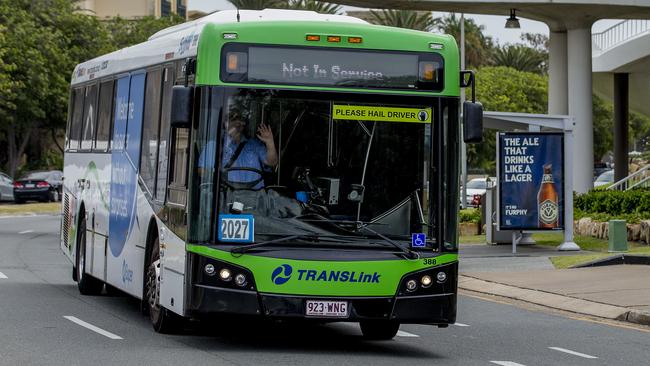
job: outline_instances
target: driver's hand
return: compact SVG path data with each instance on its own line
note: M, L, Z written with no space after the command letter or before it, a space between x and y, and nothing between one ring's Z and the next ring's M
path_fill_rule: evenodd
M265 145L269 146L269 145L274 143L273 137L273 133L271 129L267 124L263 123L258 126L257 132L257 136Z

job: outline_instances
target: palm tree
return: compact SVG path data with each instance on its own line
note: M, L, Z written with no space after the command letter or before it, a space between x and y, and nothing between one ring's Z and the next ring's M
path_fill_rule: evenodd
M495 48L493 55L493 61L496 66L507 66L522 71L536 73L545 73L547 64L546 59L546 55L539 51L527 46L518 44L516 45L507 45L503 47Z
M287 2L283 0L227 0L238 9L256 10L260 10L268 8L287 8Z
M412 29L416 30L427 31L433 30L438 23L439 19L433 17L431 12L427 12L408 10L383 9L378 11L370 10L371 17L370 22L375 24Z
M341 6L337 4L332 4L330 3L312 0L291 0L288 4L288 8L292 9L301 10L308 10L313 11L324 14L341 14Z
M466 68L477 68L481 66L490 64L493 47L494 49L492 38L483 34L484 26L476 24L473 19L465 18L464 24L465 26L465 38ZM454 36L457 42L460 42L460 17L456 17L454 12L443 18L438 27L441 32Z

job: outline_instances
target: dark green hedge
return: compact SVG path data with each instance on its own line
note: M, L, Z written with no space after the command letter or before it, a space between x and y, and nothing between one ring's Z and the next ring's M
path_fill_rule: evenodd
M599 213L611 215L628 215L633 214L641 216L643 218L650 217L650 190L646 189L636 189L628 191L609 191L595 190L585 194L575 196L574 201L574 206L577 211L581 211L585 214L594 213Z

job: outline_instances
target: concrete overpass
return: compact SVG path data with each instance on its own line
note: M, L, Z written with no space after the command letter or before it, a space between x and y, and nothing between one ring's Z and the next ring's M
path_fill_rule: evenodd
M650 65L650 20L627 20L615 25L600 33L592 35L593 45L593 72L594 92L614 102L614 132L615 180L618 181L628 175L627 153L629 149L628 142L628 110L633 110L646 116L650 116Z
M591 27L598 19L650 19L650 0L607 0L502 0L498 1L480 0L371 0L340 0L336 2L346 5L375 8L394 8L496 15L509 16L511 9L515 9L517 15L523 17L544 22L550 27L549 79L549 114L564 115L568 114L575 117L576 123L574 130L576 148L573 153L574 169L574 189L578 192L585 192L593 187L593 126L592 103L592 44Z

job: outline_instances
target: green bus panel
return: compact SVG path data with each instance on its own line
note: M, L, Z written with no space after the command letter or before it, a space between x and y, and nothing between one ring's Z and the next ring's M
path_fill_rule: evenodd
M448 35L442 35L406 29L363 24L324 22L279 22L268 22L232 23L223 25L209 24L205 26L200 37L198 47L196 81L196 85L231 85L241 87L253 87L310 90L340 91L368 93L449 96L456 97L460 96L459 77L459 53L457 45L453 37ZM444 88L441 92L379 89L343 88L292 86L283 85L225 84L220 79L221 47L228 42L274 45L284 45L372 50L426 52L437 52L444 57ZM308 34L321 34L321 40L316 42L305 40ZM359 44L347 43L347 37L363 37L363 42ZM327 35L342 36L342 42L326 42ZM237 33L237 39L224 39L224 33ZM442 50L431 50L431 43L441 44Z
M397 291L401 278L408 273L455 262L459 259L457 254L444 254L436 257L416 260L407 260L401 259L377 261L331 261L295 260L258 256L245 254L239 257L234 256L229 252L204 246L187 244L187 251L246 268L253 273L258 292L265 293L299 295L332 296L394 296ZM279 284L274 283L272 276L274 271L284 265L289 265L292 271L286 282ZM348 280L343 281L341 275L337 281L319 276L329 276L331 272L348 272ZM365 282L352 282L349 278L358 279L362 277L362 272L369 281ZM315 278L306 281L307 271L315 271ZM302 280L299 279L300 271L304 271Z

